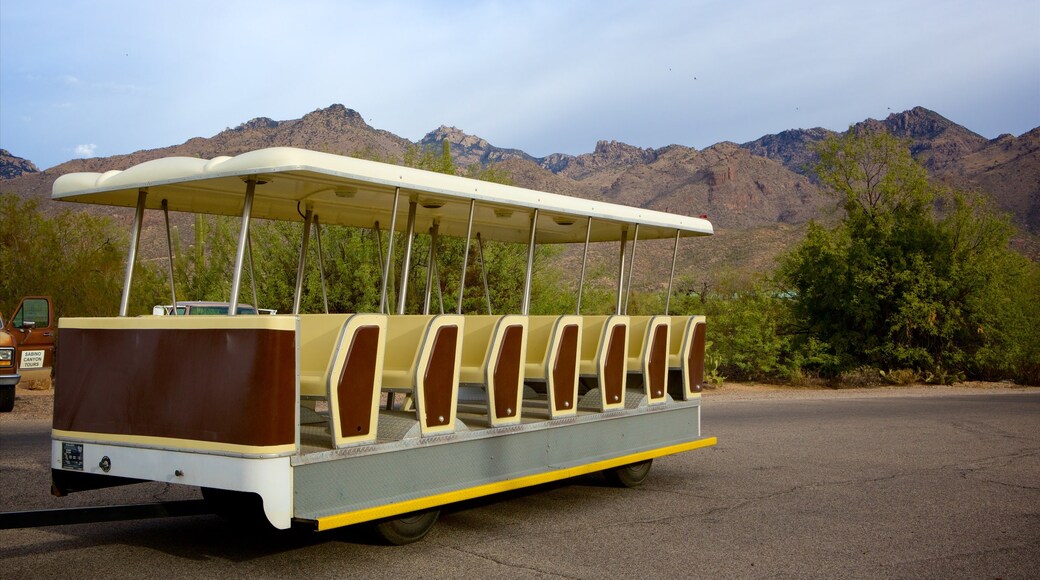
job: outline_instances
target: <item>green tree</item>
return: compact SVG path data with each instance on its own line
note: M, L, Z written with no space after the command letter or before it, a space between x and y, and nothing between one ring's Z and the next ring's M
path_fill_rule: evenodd
M850 129L846 134L826 140L816 149L820 158L813 169L828 191L842 201L846 216L834 229L811 223L805 241L783 259L778 278L790 290L792 310L801 344L829 350L826 372L834 373L864 364L883 369L913 368L945 381L969 374L989 376L1000 367L1009 372L1010 361L1022 358L1009 352L1017 341L1029 339L1008 327L1010 310L1022 307L1021 289L1029 274L1031 264L1008 248L1014 230L1006 218L993 212L977 195L947 191L929 182L925 170L910 157L907 144L882 131Z
M125 255L128 239L125 229L115 225L110 218L66 210L49 215L40 210L39 203L34 200L22 200L11 194L0 194L0 280L0 308L14 308L20 298L27 295L49 295L53 297L58 316L113 316L117 314L125 273ZM142 313L149 311L162 280L159 272L152 264L139 264L135 270L134 291L131 295L130 311Z

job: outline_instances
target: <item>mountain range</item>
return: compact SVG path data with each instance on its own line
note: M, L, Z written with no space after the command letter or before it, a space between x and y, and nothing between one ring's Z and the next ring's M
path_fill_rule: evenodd
M359 113L338 103L292 120L253 119L208 138L196 137L178 145L103 158L75 159L40 172L32 163L0 149L0 191L49 201L50 187L56 177L67 172L121 170L138 163L166 156L212 157L237 154L264 147L289 146L396 162L412 147L440 149L442 142L448 141L457 167L492 165L508 174L516 185L564 194L691 215L708 214L718 233L705 249L683 259L690 267L711 270L727 269L769 271L777 255L800 238L809 219L828 221L838 218L836 200L822 193L807 169L812 160L812 145L836 133L822 128L788 130L741 144L722 142L700 150L678 144L659 148L641 148L614 141L599 141L592 152L579 155L555 154L539 158L516 149L498 147L454 127L440 126L416 143L368 125ZM855 126L881 127L910 143L912 155L927 168L933 178L957 188L984 191L998 208L1008 213L1021 232L1015 246L1034 259L1040 258L1040 126L1018 137L1008 134L990 140L927 109L918 107L877 120L866 119ZM649 268L651 280L658 268Z

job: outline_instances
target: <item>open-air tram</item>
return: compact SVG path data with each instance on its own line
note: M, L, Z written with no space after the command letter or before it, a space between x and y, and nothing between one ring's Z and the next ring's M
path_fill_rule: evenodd
M322 530L371 521L385 540L401 544L421 538L435 522L440 505L599 471L620 485L639 485L647 475L652 459L716 444L699 431L706 325L700 316L659 316L628 316L625 280L639 240L673 239L672 277L681 238L713 234L709 221L294 148L271 148L211 160L177 157L154 160L120 171L66 174L53 183L54 200L136 208L119 317L60 319L52 440L52 481L55 495L142 481L158 481L202 487L206 499L230 504L250 499L276 529L300 524ZM133 272L145 209L241 216L227 316L127 316ZM521 311L502 315L463 313L461 293L456 312L430 314L430 276L423 313L406 313L405 295L416 232L431 232L431 266L435 266L438 235L464 239L463 274L472 250L486 240L527 244L527 266ZM386 230L379 311L366 313L300 313L310 233L318 222ZM238 314L244 274L250 267L250 219L299 221L303 230L292 314L266 316ZM535 244L584 243L576 312L529 316ZM618 242L616 313L582 316L580 299L590 242ZM400 273L396 309L387 298L394 271Z

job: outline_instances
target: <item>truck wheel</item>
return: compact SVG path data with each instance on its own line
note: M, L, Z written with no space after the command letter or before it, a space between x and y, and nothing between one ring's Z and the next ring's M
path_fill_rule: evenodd
M15 386L13 385L0 387L0 412L11 412L13 409L15 398Z
M439 517L439 509L430 511L413 513L400 518L382 521L372 524L372 531L378 540L384 543L392 545L403 545L419 541L429 533Z
M652 459L645 461L606 470L602 472L605 478L611 485L630 488L639 486L647 479L652 465Z

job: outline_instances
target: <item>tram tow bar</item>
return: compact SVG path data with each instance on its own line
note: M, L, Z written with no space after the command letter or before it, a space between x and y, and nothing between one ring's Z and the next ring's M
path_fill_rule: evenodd
M0 513L0 529L12 529L106 522L212 514L212 507L203 499L139 504L50 509Z

